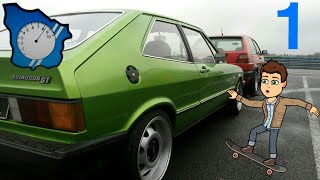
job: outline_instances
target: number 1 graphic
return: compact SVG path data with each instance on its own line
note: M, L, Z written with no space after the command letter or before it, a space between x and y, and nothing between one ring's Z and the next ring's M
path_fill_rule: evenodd
M298 49L298 2L291 2L288 8L284 10L278 10L278 17L288 17L288 39L289 45L288 49Z

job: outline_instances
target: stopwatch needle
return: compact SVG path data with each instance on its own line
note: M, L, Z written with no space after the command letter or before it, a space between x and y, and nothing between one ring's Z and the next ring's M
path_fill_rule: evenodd
M37 43L39 38L40 38L43 33L44 32L46 28L44 28L44 29L40 35L35 41L35 43Z

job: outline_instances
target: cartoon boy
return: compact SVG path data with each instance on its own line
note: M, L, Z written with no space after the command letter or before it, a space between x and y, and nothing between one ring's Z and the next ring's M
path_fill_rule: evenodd
M299 99L286 98L279 96L284 88L286 87L287 83L286 81L288 73L284 65L273 60L270 60L262 66L260 71L261 83L261 91L265 97L262 101L257 101L249 100L239 95L233 90L228 90L228 93L232 96L228 99L235 99L246 105L250 107L263 108L264 114L264 120L262 124L252 129L250 133L249 138L248 145L240 150L246 153L252 153L255 145L257 134L259 134L268 131L270 132L269 141L270 159L265 160L263 164L270 165L275 165L277 156L277 139L279 130L280 130L287 106L299 106L306 109L310 111L310 115L314 114L319 117L319 111L316 107L311 104Z

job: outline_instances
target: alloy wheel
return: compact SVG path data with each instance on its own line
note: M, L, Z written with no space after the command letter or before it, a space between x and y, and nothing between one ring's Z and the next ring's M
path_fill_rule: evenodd
M241 84L242 83L238 83L236 91L237 91L237 94L243 95L243 90ZM237 110L240 111L242 107L242 103L239 101L237 101Z
M157 116L152 119L145 128L140 141L137 158L137 163L139 170L140 178L144 180L156 180L162 178L168 166L170 158L172 146L172 137L171 130L170 126L168 122L165 118L161 116Z

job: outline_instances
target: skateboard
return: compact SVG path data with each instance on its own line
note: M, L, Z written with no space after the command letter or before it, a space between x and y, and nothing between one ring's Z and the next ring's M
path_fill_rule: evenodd
M282 173L287 171L286 167L279 165L276 164L272 166L266 165L263 162L265 159L262 157L254 153L245 153L241 151L241 147L234 143L230 140L226 140L226 144L230 149L234 151L234 152L232 155L233 158L236 159L238 158L239 154L240 154L245 157L258 163L268 168L266 172L268 176L272 175L273 171L279 172Z

